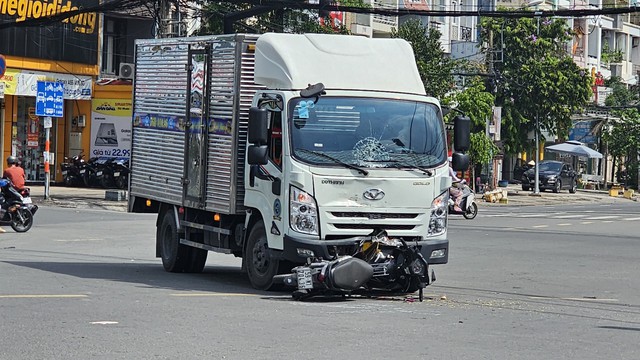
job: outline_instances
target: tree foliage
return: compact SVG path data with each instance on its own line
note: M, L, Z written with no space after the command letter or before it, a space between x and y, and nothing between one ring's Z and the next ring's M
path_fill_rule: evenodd
M619 163L625 158L624 164L627 172L631 175L631 185L638 188L638 170L639 166L638 153L640 149L640 112L636 109L627 109L614 112L620 120L610 122L607 130L603 131L602 138L607 144L610 155L614 157Z
M471 144L469 152L470 158L472 164L486 164L500 151L486 134L486 121L493 115L493 106L495 99L493 95L487 91L484 83L478 78L474 78L466 88L454 96L452 102L456 104L456 109L462 111L471 119L472 125ZM452 111L449 116L453 115Z
M591 94L592 77L589 72L578 67L563 48L573 34L563 19L531 18L484 18L482 22L481 38L484 43L488 43L491 36L493 44L492 52L503 56L497 56L501 61L494 61L496 97L496 105L502 106L502 137L506 152L520 152L536 146L529 140L529 134L536 130L535 119L539 118L540 130L546 130L560 138L566 138L572 125L571 115L586 106Z
M348 30L344 25L332 26L330 18L326 16L320 16L318 11L289 9L274 9L261 14L237 21L233 24L234 32L241 33L256 33L275 32L298 33L332 33L349 34ZM223 24L224 15L253 8L255 5L217 1L206 1L203 6L202 10L204 22L198 32L199 35L216 34L222 34L224 29ZM339 2L345 6L366 8L371 6L361 0L346 0Z
M441 47L440 41L441 33L436 29L423 26L420 20L416 19L412 19L399 26L397 31L393 29L391 36L395 38L401 38L406 40L411 43L419 72L425 88L426 94L441 99L453 89L454 84L452 70L456 67L456 62L447 56Z

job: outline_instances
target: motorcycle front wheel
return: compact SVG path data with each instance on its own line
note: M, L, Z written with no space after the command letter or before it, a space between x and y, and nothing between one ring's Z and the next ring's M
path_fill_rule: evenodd
M33 215L29 209L23 207L18 209L13 213L11 215L11 228L16 232L26 232L32 227L33 223Z
M478 207L476 203L474 202L473 202L470 207L466 209L465 213L462 215L467 219L471 219L475 218L478 212Z

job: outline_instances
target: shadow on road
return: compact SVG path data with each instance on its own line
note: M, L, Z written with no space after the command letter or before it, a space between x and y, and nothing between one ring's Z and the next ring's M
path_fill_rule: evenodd
M91 262L39 262L17 261L2 261L5 263L23 267L85 279L107 280L133 284L140 288L148 288L167 289L180 292L201 292L214 294L218 293L231 294L247 294L269 296L290 294L290 291L276 292L268 292L256 290L252 287L245 273L241 271L239 267L225 266L207 266L201 274L177 273L166 272L162 267L156 264Z

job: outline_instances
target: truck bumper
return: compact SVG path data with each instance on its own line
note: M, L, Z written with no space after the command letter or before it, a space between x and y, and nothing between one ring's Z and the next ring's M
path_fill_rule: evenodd
M308 257L321 257L325 259L330 259L334 257L335 249L341 249L347 251L342 253L351 254L355 252L362 239L367 237L360 236L351 238L336 240L310 240L297 238L285 235L284 240L284 248L282 252L277 251L279 258L296 263L304 263ZM421 247L421 253L430 265L439 264L446 264L448 261L448 255L449 241L445 239L440 240L423 240L417 242ZM432 254L443 253L442 256L432 257ZM313 251L313 255L309 254Z

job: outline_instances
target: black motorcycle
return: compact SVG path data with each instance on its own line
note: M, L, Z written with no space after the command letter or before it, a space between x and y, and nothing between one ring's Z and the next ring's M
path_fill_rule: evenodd
M116 187L120 189L128 189L128 180L130 171L129 168L129 158L119 157L121 158L114 158L109 164L112 170L112 176Z
M85 168L85 161L82 154L77 155L70 158L65 157L65 161L60 164L62 174L64 183L67 186L80 186L84 184L82 175L80 171Z
M12 229L17 232L26 232L33 226L33 213L29 210L29 206L24 203L22 195L14 188L10 180L6 179L0 179L0 222L9 223ZM37 211L37 206L33 205L35 208Z
M275 275L274 282L297 288L292 295L295 300L302 300L316 296L327 296L355 294L376 294L391 295L412 293L419 290L419 300L423 301L423 289L436 279L434 274L430 280L428 273L428 264L420 251L420 246L402 238L390 238L385 231L380 231L361 239L357 251L352 255L340 256L330 260L318 258L309 258L306 264L293 268L291 274Z
M104 157L93 157L86 162L84 167L80 171L83 181L84 186L89 187L108 187L110 183L109 173L110 172L106 165L109 159L110 158Z

